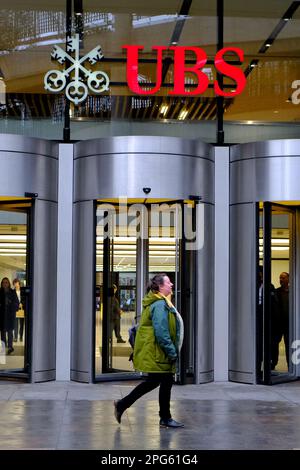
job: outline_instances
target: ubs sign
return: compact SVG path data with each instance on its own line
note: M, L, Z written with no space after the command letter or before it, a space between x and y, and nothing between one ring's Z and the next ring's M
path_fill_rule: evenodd
M156 83L151 89L142 87L139 81L138 67L139 63L138 53L143 50L145 46L137 45L125 45L121 47L127 51L126 70L127 85L132 92L139 95L152 95L159 91L162 85L163 51L172 51L174 58L174 82L173 89L168 92L169 95L193 96L203 94L209 85L209 79L202 69L207 61L207 55L201 47L193 47L175 46L171 47L159 46L153 46L152 50L156 53ZM79 34L67 40L67 52L55 45L51 57L61 64L65 64L65 70L49 70L44 77L44 88L52 92L60 92L66 87L66 97L76 105L82 102L88 97L88 88L94 93L101 93L109 90L109 79L106 73L102 71L92 71L83 64L87 62L92 65L103 58L101 47L97 46L80 59L79 53ZM235 47L226 47L217 52L214 61L217 72L232 79L235 83L235 90L226 91L220 87L218 81L214 80L214 88L216 95L227 97L234 97L242 92L246 84L246 78L242 70L226 61L224 56L229 53L234 53L242 64L244 57L243 50ZM185 83L186 73L193 74L196 78L196 87L191 90L185 90L189 86ZM193 52L197 61L191 66L186 66L186 52Z
M144 46L134 45L126 45L122 48L127 50L127 79L128 87L135 93L142 95L151 95L157 92L160 88L162 84L162 75L163 51L170 50L174 52L174 86L173 90L169 91L168 95L182 95L186 96L202 94L208 88L209 82L208 76L201 70L207 62L207 56L204 50L198 47L191 47L177 46L171 47L155 46L151 49L157 53L156 77L156 85L150 90L141 88L138 82L138 53L144 49ZM220 49L216 54L214 62L216 70L223 75L229 77L235 81L236 85L236 89L227 92L221 89L216 79L214 82L214 90L217 95L227 97L233 97L240 94L246 86L246 78L242 70L226 62L223 56L229 52L236 54L240 62L243 62L244 58L243 50L235 47L228 47ZM194 74L197 78L198 82L197 87L191 91L186 91L185 76L187 72ZM185 52L193 52L196 57L196 63L190 67L186 66Z

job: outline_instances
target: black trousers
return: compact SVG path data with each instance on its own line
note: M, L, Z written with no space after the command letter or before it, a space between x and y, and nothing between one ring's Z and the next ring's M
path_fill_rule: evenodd
M24 318L16 318L15 320L14 337L16 342L18 339L18 337L20 337L20 341L24 340L23 339L24 325Z
M13 330L1 330L1 341L3 341L6 347L7 345L10 350L13 346ZM7 338L6 336L7 333Z
M118 407L122 410L129 408L133 403L145 394L156 388L160 385L159 392L159 414L160 418L166 420L171 418L170 408L171 390L173 383L173 373L149 373L145 380L134 388L131 393L126 396L118 402Z
M121 339L120 326L121 318L119 317L114 319L113 319L111 323L111 338L112 336L114 331L116 339Z

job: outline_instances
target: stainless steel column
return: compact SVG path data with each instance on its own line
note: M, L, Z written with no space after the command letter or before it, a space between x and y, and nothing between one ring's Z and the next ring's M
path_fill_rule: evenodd
M251 383L255 383L255 345L256 273L256 233L255 204L259 201L300 201L300 187L299 183L300 167L300 140L294 139L292 140L276 140L238 145L231 148L230 165L230 206L230 305L229 374L230 380ZM299 285L299 270L296 266L294 283L295 287ZM295 305L299 304L299 290L295 288ZM300 320L296 317L296 334L300 334Z
M24 197L25 192L38 194L34 201L33 218L33 251L31 255L33 262L33 278L29 280L32 284L32 331L31 346L32 350L31 373L32 382L46 381L55 379L56 303L56 270L57 210L57 164L58 146L54 142L14 135L5 134L0 136L0 196L5 197Z

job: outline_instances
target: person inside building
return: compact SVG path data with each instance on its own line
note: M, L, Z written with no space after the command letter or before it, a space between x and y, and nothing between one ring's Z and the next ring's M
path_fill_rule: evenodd
M14 332L14 339L16 343L18 339L22 342L23 341L24 325L25 318L24 317L24 303L21 298L21 283L19 279L15 278L13 281L13 286L17 295L19 303L19 308L16 313L16 316Z
M278 340L279 345L283 335L284 341L287 366L289 367L289 273L285 272L282 272L279 277L280 287L276 289L276 293L278 301L279 311L279 330L280 332Z
M133 360L135 369L147 374L146 380L137 385L129 394L120 400L114 402L114 411L116 420L121 423L122 414L137 400L142 396L159 386L159 413L160 419L159 423L161 427L179 428L185 425L172 419L170 408L171 390L173 383L173 377L176 370L176 364L182 344L183 338L183 322L180 315L168 298L172 291L173 284L165 273L160 273L153 277L148 288L148 292L143 300L143 309L135 340Z
M126 341L122 338L121 333L121 318L122 310L121 310L119 301L117 297L117 287L114 283L113 288L113 295L111 301L111 333L114 331L117 341L117 343L125 343Z
M270 287L271 302L271 306L270 331L270 348L271 370L275 370L276 366L278 362L279 352L279 335L280 337L279 328L279 315L278 302L275 288L272 283ZM263 339L264 331L263 324L264 326L263 313L263 267L259 265L259 276L258 280L259 284L258 289L258 314L257 325L258 349L257 362L258 370L261 371L261 369L263 358Z
M13 345L13 333L15 325L16 312L19 307L19 301L15 290L11 289L10 280L6 277L4 277L1 282L0 295L0 320L1 340L8 348L7 354L11 354L14 350Z

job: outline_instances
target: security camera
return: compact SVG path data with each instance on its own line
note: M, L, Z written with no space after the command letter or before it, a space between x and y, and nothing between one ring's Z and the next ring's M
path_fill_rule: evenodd
M144 186L143 191L145 194L149 194L151 192L151 188L147 187L145 187Z

